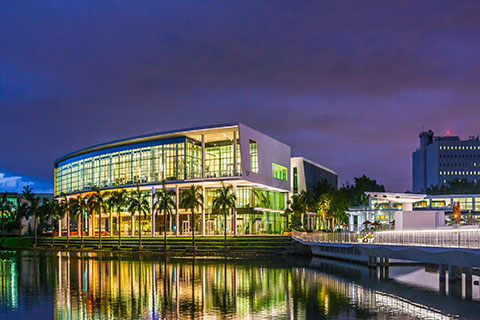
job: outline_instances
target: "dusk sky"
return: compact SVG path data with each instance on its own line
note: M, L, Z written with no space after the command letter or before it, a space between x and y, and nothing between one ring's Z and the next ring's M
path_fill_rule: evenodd
M0 191L18 189L22 184L33 182L37 192L53 189L53 161L62 155L88 146L141 134L220 123L241 122L292 146L292 154L303 156L339 172L341 184L363 174L376 179L390 191L405 191L411 188L411 154L419 144L418 135L423 126L442 136L447 129L463 138L480 133L480 1L169 1L2 1L0 12Z

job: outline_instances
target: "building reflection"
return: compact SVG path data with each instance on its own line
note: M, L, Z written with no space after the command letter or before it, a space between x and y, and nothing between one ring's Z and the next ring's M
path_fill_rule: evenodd
M25 255L18 253L6 258L0 258L0 276L1 282L0 311L16 309L27 311L39 307L39 319L49 312L57 319L129 318L158 319L230 318L237 319L285 318L315 318L342 317L363 318L375 315L405 318L444 319L451 318L438 311L392 295L366 288L354 282L334 275L304 267L281 265L274 265L270 263L215 260L199 260L141 256L103 255L67 252L38 254L30 252Z

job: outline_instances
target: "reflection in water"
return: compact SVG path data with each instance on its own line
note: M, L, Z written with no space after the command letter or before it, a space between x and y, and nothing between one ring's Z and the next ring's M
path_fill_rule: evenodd
M219 318L250 319L275 318L283 319L354 318L417 318L446 319L450 317L440 311L395 295L366 287L343 275L329 272L338 266L330 261L329 267L312 269L297 263L275 263L264 261L244 261L167 258L161 256L137 255L102 255L82 253L14 252L2 252L0 258L1 291L0 296L0 318L24 318L28 316L38 318L77 319L108 318L176 319ZM357 268L345 269L354 277L362 277Z

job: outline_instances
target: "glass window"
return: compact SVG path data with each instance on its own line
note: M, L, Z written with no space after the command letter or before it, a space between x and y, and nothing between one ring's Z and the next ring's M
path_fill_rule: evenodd
M250 159L251 165L251 171L257 173L258 173L258 153L257 142L253 140L249 140Z
M287 175L288 171L287 167L274 163L272 163L272 165L273 177L280 180L288 181L288 179Z
M472 210L472 197L467 197L463 198L453 198L454 203L455 202L459 202L460 204L460 209L461 211Z

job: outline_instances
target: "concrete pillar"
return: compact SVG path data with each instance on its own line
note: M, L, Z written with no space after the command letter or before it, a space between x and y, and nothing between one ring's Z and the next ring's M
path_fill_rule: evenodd
M134 237L135 235L135 218L133 214L131 217L131 236Z
M472 268L464 268L465 278L465 296L466 300L472 300L473 281L472 276Z
M152 236L154 237L156 236L155 227L155 189L156 188L152 187L152 212L151 210L152 215L151 219L152 231ZM164 227L166 232L166 224Z
M61 220L63 219L58 219L58 236L61 237L62 235L62 225ZM54 228L53 226L54 222L52 217L52 232L54 232Z
M453 266L449 266L448 272L449 290L449 295L457 297L462 297L462 275L461 270L459 267Z
M180 229L179 222L179 189L177 184L176 186L176 211L175 220L176 218L175 227L176 225L175 235L178 236L179 234L179 227Z
M237 166L237 142L236 144L237 136L236 138L237 134L235 130L233 133L233 176L236 176Z
M204 236L205 236L205 204L206 200L205 193L205 187L202 183L202 193L203 201L202 206L201 223L201 235Z
M355 231L354 230L354 217L351 213L348 217L348 230L351 232Z
M445 265L439 265L439 291L441 295L447 294L446 293L446 276L447 266Z
M237 202L235 199L235 208L233 210L233 235L236 236L237 236L237 213L236 206ZM237 192L237 187L235 183L233 186L233 192L236 196Z
M202 161L201 168L202 168L201 175L202 178L205 178L205 139L204 135L201 135L201 145L202 153L201 157Z
M112 208L108 208L110 209L109 226L109 231L110 237L113 237L113 212Z

